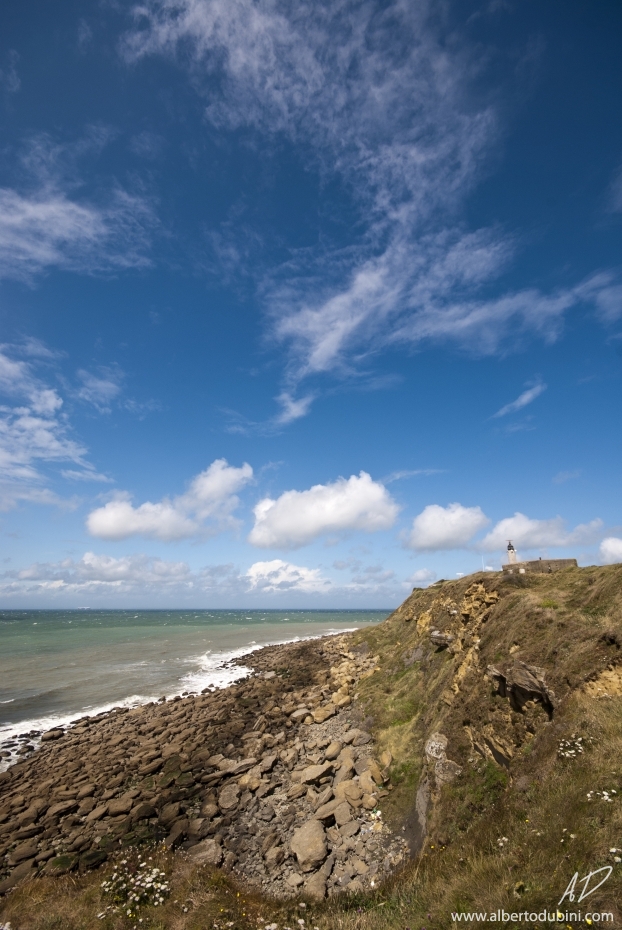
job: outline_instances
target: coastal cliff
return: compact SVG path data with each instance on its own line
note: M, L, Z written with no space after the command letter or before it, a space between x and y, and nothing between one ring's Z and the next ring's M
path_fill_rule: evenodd
M450 926L457 911L539 910L557 903L572 876L611 866L612 874L589 903L616 916L620 894L622 699L622 566L609 566L538 575L483 573L416 591L382 624L343 636L261 650L243 660L254 668L253 676L227 689L85 719L66 731L47 734L41 747L0 777L1 920L10 920L12 928L75 927L249 927L389 928ZM142 881L148 869L158 869L157 878ZM130 885L141 900L128 898Z

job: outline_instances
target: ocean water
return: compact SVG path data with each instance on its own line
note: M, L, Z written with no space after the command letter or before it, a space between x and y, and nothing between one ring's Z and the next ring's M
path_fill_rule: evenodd
M166 696L199 691L207 687L224 687L250 671L230 662L263 646L353 630L386 619L388 611L334 610L289 611L183 610L13 610L0 613L0 771L13 761L25 734L67 724L86 714L96 714L116 706L129 706Z

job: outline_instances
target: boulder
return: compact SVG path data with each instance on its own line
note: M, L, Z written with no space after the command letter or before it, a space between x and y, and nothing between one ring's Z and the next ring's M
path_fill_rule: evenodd
M239 785L234 782L229 782L221 791L218 798L218 803L221 811L226 812L224 813L234 810L238 806L240 791Z
M204 818L194 818L189 820L188 837L192 840L198 841L204 839L207 835L210 825L208 820Z
M123 795L110 801L108 807L108 814L112 817L128 814L132 808L133 804L133 799L127 795Z
M156 816L156 811L152 804L148 802L141 802L131 810L131 820L133 823L144 819L148 819Z
M221 863L223 857L223 853L221 848L217 841L211 838L208 838L194 846L188 851L188 856L195 864L217 866Z
M73 811L79 806L77 800L66 800L52 805L48 810L46 814L46 820L56 818Z
M372 794L376 789L376 784L372 776L370 771L368 770L359 775L359 785L364 794Z
M56 740L60 738L64 735L64 730L59 728L54 728L42 734L41 739L42 742L52 741Z
M332 821L335 816L335 812L342 802L340 799L334 799L320 806L316 811L314 816L318 820L325 822Z
M169 834L164 843L168 849L175 849L183 841L187 834L189 826L189 821L185 818L180 818L173 823Z
M105 862L107 858L107 853L103 850L90 850L80 856L79 863L79 871L82 872L97 868Z
M266 867L270 870L272 870L279 866L283 861L285 857L285 849L281 846L273 846L265 853L265 859Z
M108 804L106 803L98 806L93 810L86 816L86 823L94 822L100 819L107 814L108 810Z
M242 774L246 772L257 764L257 760L252 757L244 759L237 763L232 770L231 775L237 775Z
M325 760L331 761L335 760L338 756L342 749L342 745L339 741L334 741L329 744L324 753Z
M22 881L30 877L35 875L35 871L31 862L28 861L21 864L11 872L9 876L0 882L0 896L5 894Z
M260 769L261 773L265 774L271 772L278 758L276 754L271 754L262 759L260 765Z
M354 766L349 758L342 762L340 767L335 776L333 782L333 787L335 787L346 781L351 780L354 773Z
M160 822L165 826L172 824L179 815L180 811L180 806L178 802L171 802L163 807L160 813L159 818Z
M320 779L329 775L334 771L334 765L330 762L326 762L321 765L312 765L303 770L301 777L301 784L311 784L319 782Z
M322 825L317 819L307 821L302 827L295 830L289 846L303 872L311 871L318 868L327 856L326 834Z
M218 815L219 809L217 804L210 800L205 802L202 806L200 812L201 816L206 819L212 819Z
M351 805L346 801L342 801L335 809L334 814L335 822L340 828L352 821Z
M45 874L52 875L62 875L75 869L78 864L78 855L67 853L51 859L48 862L44 870Z
M319 724L324 722L336 713L335 705L332 703L316 709L312 714L313 719L316 724Z
M26 860L33 859L37 855L38 849L36 841L28 840L27 841L19 845L10 852L8 862L10 866L15 866Z
M326 880L320 870L309 877L304 884L302 891L302 894L314 901L323 901L326 895Z
M155 774L162 766L164 761L161 757L153 760L142 766L138 770L138 774L142 776L147 776Z

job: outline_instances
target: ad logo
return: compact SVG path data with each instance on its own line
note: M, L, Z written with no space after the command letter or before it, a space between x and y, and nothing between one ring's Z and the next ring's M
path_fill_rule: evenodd
M613 866L606 866L589 873L584 878L579 879L579 873L575 872L557 906L559 907L566 898L571 902L575 902L577 883L584 886L579 896L576 900L579 903L592 894L606 882L610 876L613 870ZM604 872L608 873L593 887L589 888L590 879Z

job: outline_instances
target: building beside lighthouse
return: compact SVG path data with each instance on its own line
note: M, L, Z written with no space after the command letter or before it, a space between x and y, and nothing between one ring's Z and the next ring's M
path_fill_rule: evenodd
M542 559L527 561L520 561L516 550L511 540L508 540L507 553L507 562L502 565L503 572L509 574L542 573L550 573L572 567L578 567L577 560L573 558L569 559Z

